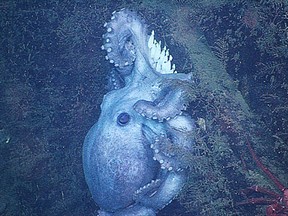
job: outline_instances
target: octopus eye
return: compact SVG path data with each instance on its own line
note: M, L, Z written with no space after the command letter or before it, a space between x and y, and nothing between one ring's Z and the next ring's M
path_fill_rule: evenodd
M124 112L124 113L119 114L117 118L117 124L121 126L123 126L127 124L130 120L130 115L128 113Z

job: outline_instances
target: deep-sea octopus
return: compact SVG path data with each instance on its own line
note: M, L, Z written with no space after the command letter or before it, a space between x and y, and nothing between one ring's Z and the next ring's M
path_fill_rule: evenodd
M193 84L191 74L177 73L167 46L161 47L161 42L157 42L153 31L148 36L146 25L135 13L123 8L121 11L113 13L111 21L104 24L108 31L103 35L104 41L102 49L107 51L106 59L114 66L109 75L109 85L110 91L104 97L101 106L101 113L97 122L90 130L85 139L83 150L83 162L85 177L93 198L100 208L99 215L107 215L132 216L143 215L147 216L154 215L173 200L185 183L187 176L187 163L183 163L186 153L191 151L194 141L195 124L193 120L185 111L189 101L189 89Z

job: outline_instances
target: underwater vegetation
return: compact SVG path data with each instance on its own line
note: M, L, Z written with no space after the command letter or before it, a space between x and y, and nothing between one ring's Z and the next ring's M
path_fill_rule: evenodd
M258 171L249 167L249 161L245 144L245 137L251 137L258 150L258 154L274 169L274 173L284 182L287 177L282 169L287 169L287 146L287 110L283 109L287 101L287 90L284 86L287 82L287 51L287 36L287 4L283 1L265 1L257 2L235 1L231 4L224 3L217 7L206 7L206 13L203 13L203 8L189 10L185 7L179 7L179 11L186 15L183 19L189 21L202 30L208 44L225 69L233 77L234 86L239 89L250 109L246 109L240 98L234 99L233 88L215 89L215 87L201 86L201 80L207 80L206 85L213 84L211 80L204 78L206 72L198 71L201 92L191 107L196 112L200 128L200 134L203 133L203 125L201 130L201 124L206 123L204 128L207 132L201 137L205 137L202 147L205 147L207 166L201 161L198 169L204 176L203 186L199 185L199 181L193 181L195 186L189 194L192 198L196 191L202 191L198 196L202 198L198 206L184 198L191 209L195 209L195 215L198 211L211 215L217 214L222 215L226 213L237 214L229 211L237 199L238 192L230 189L237 185L245 189L245 184L261 184L270 187L274 186ZM210 166L217 180L210 182L211 177L205 177ZM183 31L189 31L191 36L195 30L186 24ZM269 101L269 94L273 94L279 101ZM241 179L244 174L246 181L240 182L236 179ZM273 161L272 157L278 157L280 162ZM280 108L281 114L274 112ZM226 87L230 81L226 79ZM191 40L191 37L187 37L187 41ZM233 175L228 177L224 174ZM211 199L214 202L211 206ZM232 203L230 198L234 199Z
M0 167L1 171L0 186L0 215L74 215L96 215L98 209L91 197L83 176L81 157L82 142L87 131L100 114L99 106L106 91L107 73L110 69L109 63L104 60L105 54L100 48L102 44L103 24L109 19L113 11L126 7L134 10L145 17L149 30L155 30L156 36L169 45L178 72L193 73L195 87L190 89L192 102L187 110L195 119L197 127L196 140L193 154L185 154L185 163L190 166L189 181L175 201L161 211L158 215L252 215L265 215L265 206L252 205L236 206L246 198L240 193L243 189L257 185L280 192L257 166L250 153L246 142L248 137L259 158L283 184L288 182L287 170L288 164L287 154L288 150L288 64L288 8L287 1L278 0L254 1L235 0L207 1L178 0L166 1L135 1L131 0L107 1L57 1L7 1L0 2L0 89Z

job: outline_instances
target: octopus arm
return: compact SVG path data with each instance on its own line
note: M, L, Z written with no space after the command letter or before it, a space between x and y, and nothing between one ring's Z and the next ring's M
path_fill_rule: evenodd
M141 205L157 210L159 210L163 208L167 205L172 202L172 201L182 188L186 180L186 176L184 171L180 172L173 172L163 171L161 179L159 179L145 186L137 191L135 197L137 197L136 201L140 203Z
M107 28L107 32L103 35L104 43L102 49L107 51L107 55L106 58L110 63L114 64L115 68L124 76L130 75L132 71L133 65L136 58L137 48L140 49L144 47L142 43L147 41L146 27L143 20L134 12L130 11L127 9L123 9L118 12L113 12L110 22L103 24Z
M153 101L141 100L137 101L134 105L134 110L143 116L149 119L154 119L160 121L158 122L162 122L165 120L169 120L181 114L187 107L191 98L191 94L187 90L187 86L183 85L179 85L175 86L171 85L163 88L160 93L158 97Z
M103 211L102 210L98 211L98 216L144 216L142 215L149 216L156 216L156 214L154 210L150 208L145 207L137 204L137 205L132 206L128 208L124 209L114 213L110 213Z

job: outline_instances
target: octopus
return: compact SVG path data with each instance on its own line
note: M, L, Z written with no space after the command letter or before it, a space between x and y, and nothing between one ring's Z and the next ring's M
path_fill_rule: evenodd
M170 54L168 48L156 40L154 31L147 33L147 27L137 14L127 9L123 9L113 13L110 22L103 24L107 31L103 36L104 42L102 49L107 51L106 59L113 65L108 77L109 92L104 96L98 121L91 128L85 138L83 149L83 164L85 179L93 198L100 209L98 213L102 216L133 216L153 216L172 201L179 194L187 179L187 156L192 149L194 142L195 123L186 111L191 95L189 91L193 85L192 74L177 73Z

